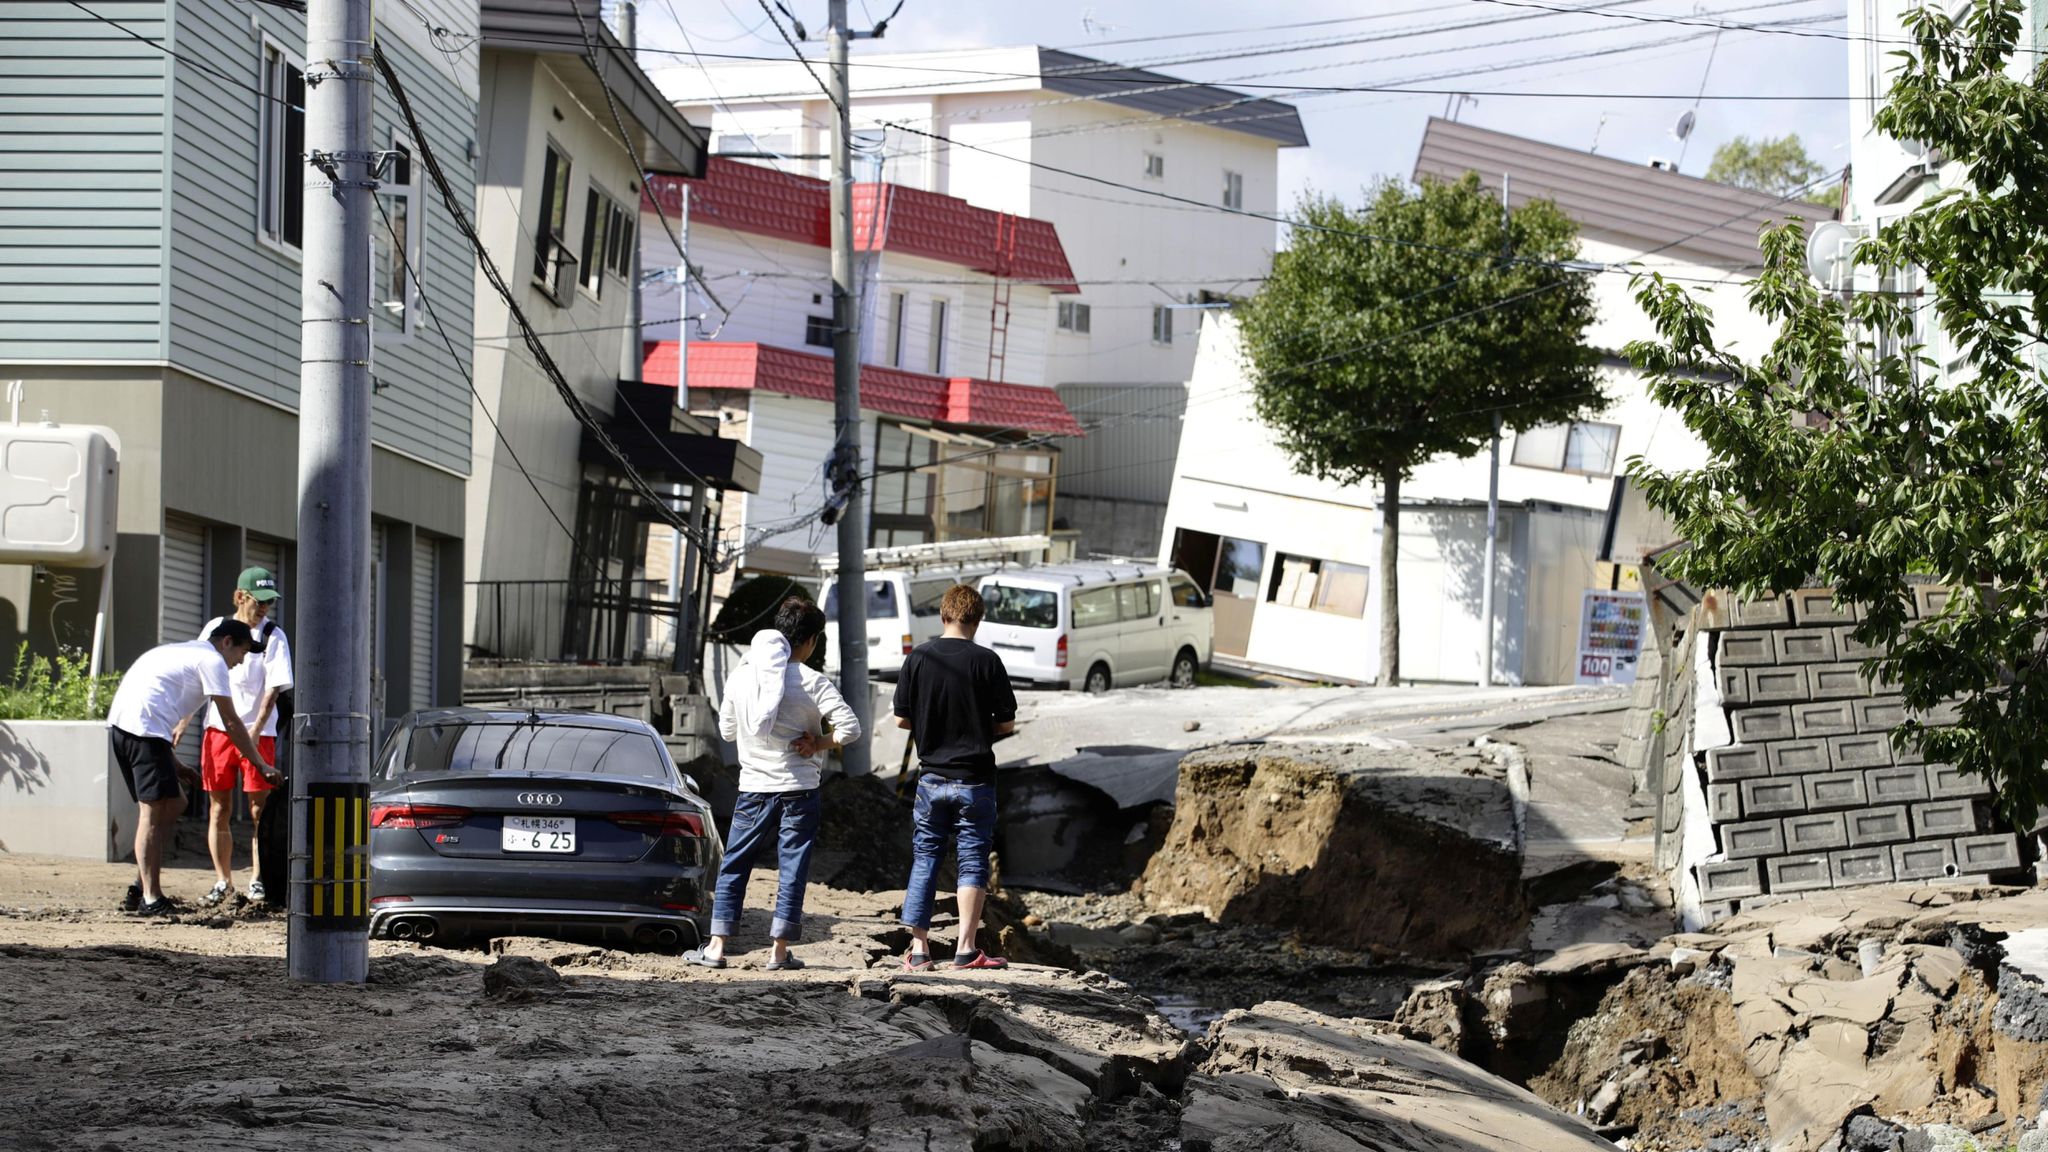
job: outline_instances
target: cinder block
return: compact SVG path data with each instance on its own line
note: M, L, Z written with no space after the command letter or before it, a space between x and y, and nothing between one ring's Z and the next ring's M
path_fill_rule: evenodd
M1785 850L1792 853L1807 853L1848 847L1845 819L1842 814L1831 814L1788 816L1782 822Z
M1839 661L1832 629L1826 628L1788 629L1776 632L1777 657L1779 664L1830 664Z
M1913 839L1913 835L1907 807L1901 805L1855 810L1844 815L1847 845L1853 847L1863 847Z
M1853 624L1860 617L1854 604L1835 602L1833 588L1799 589L1790 595L1794 623L1802 628L1826 625Z
M1828 772L1834 769L1826 743L1819 741L1778 741L1763 746L1771 775L1798 775L1815 772Z
M1710 783L1723 783L1765 776L1770 774L1764 746L1737 746L1711 749L1706 752L1707 778Z
M1738 628L1781 628L1791 623L1787 599L1781 596L1754 601L1738 600L1734 603L1732 615L1733 625Z
M1717 672L1716 677L1721 705L1726 706L1739 706L1750 702L1748 691L1748 669L1740 667L1722 667Z
M1777 651L1772 632L1767 631L1722 633L1718 639L1719 647L1716 663L1716 668L1769 666L1776 663Z
M1954 841L1955 861L1959 872L1967 874L1995 873L2018 869L2021 865L2016 835L2010 833L1960 837Z
M1938 879L1957 874L1953 840L1933 840L1891 845L1891 850L1894 877L1900 881Z
M1963 799L1989 796L1992 791L1988 782L1982 775L1964 771L1952 765L1944 764L1927 764L1922 767L1927 778L1928 799Z
M1794 734L1800 739L1820 739L1857 732L1854 704L1858 701L1844 700L1833 700L1791 705Z
M1863 644L1854 638L1855 625L1843 625L1833 629L1836 640L1837 654L1840 659L1846 661L1859 661L1867 658L1883 656L1887 651L1881 646Z
M1953 588L1945 585L1913 585L1912 590L1916 613L1919 617L1924 619L1938 615L1945 610L1953 595Z
M1951 700L1936 705L1932 708L1922 711L1913 711L1908 714L1926 727L1948 727L1959 723L1961 718L1960 702Z
M1926 774L1920 766L1899 766L1865 770L1866 789L1873 804L1891 804L1930 800Z
M1778 820L1762 820L1723 825L1717 828L1723 854L1730 859L1749 859L1782 854L1787 850L1782 827Z
M1763 891L1759 860L1742 860L1699 864L1696 873L1703 901L1722 901L1758 895Z
M1831 887L1833 882L1828 856L1824 854L1772 858L1764 862L1769 891L1773 893L1790 893Z
M1912 806L1914 837L1920 839L1943 837L1971 836L1979 831L1976 803L1966 798L1923 802Z
M1775 777L1760 779L1744 779L1738 782L1741 808L1746 817L1757 818L1771 815L1800 813L1806 809L1805 793L1801 781L1812 777Z
M1852 699L1869 695L1868 683L1862 674L1860 665L1853 663L1824 664L1805 667L1809 688L1809 698L1816 701Z
M1792 709L1783 705L1774 707L1748 708L1732 711L1730 716L1733 735L1737 744L1757 744L1775 740L1791 739L1795 737Z
M1891 745L1894 763L1902 765L1919 765L1927 763L1925 754L1916 739L1909 739L1902 745L1891 741L1887 734L1887 742Z
M1803 702L1812 698L1807 668L1803 667L1774 667L1745 668L1748 687L1747 702L1753 704L1766 704Z
M1701 916L1703 924L1710 925L1732 917L1736 911L1736 905L1731 901L1719 901L1701 904Z
M1836 770L1855 770L1890 766L1893 762L1888 736L1881 734L1856 734L1833 737L1826 741L1830 758Z
M1865 807L1869 802L1864 776L1861 772L1835 772L1809 775L1797 778L1804 791L1805 807L1810 811Z
M1906 708L1899 697L1879 697L1850 701L1856 719L1854 731L1866 733L1888 732L1902 723L1907 717Z
M1894 876L1892 856L1888 847L1851 848L1828 853L1833 886L1840 887L1892 882Z
M1740 795L1736 783L1716 783L1705 786L1710 822L1718 824L1739 820L1741 816Z

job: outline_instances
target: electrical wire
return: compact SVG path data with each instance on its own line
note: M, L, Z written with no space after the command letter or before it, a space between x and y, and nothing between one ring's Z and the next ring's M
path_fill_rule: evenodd
M848 115L847 109L817 72L796 42L784 28L766 0L756 0L764 14L797 60L817 85L828 101L842 117Z
M94 20L113 28L130 38L147 46L176 62L187 64L219 79L230 86L255 95L264 100L281 105L291 110L303 112L304 108L230 75L204 60L183 55L168 47L163 41L145 36L117 20L94 11L78 0L66 0L70 5Z
M1657 23L1701 27L1716 27L1803 37L1876 44L1892 44L1914 47L1920 42L1913 37L1883 37L1819 31L1806 32L1763 25L1729 24L1725 25L1680 17L1657 16L1612 12L1584 10L1585 14L1644 23ZM1554 13L1583 11L1578 9L1561 8L1531 0L1472 0L1476 2L1516 8L1538 9ZM2048 48L2028 48L2015 44L2011 51L2033 55L2048 53ZM1988 45L1958 44L1962 51L1976 51Z

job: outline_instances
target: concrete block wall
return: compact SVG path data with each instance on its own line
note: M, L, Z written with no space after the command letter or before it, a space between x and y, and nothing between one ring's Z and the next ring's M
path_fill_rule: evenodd
M1856 607L1836 604L1829 589L1807 589L1758 603L1713 596L1699 609L1699 642L1709 644L1711 681L1702 673L1696 705L1701 714L1717 709L1727 722L1704 726L1692 770L1699 774L1717 853L1693 869L1701 901L1728 909L1759 895L2013 872L2024 865L2017 836L1997 822L1985 781L1893 746L1889 734L1910 715L1893 684L1872 681L1861 662L1883 653L1855 642ZM1950 589L1921 585L1914 590L1917 613L1938 613ZM1914 717L1931 727L1955 723L1955 708L1948 704Z

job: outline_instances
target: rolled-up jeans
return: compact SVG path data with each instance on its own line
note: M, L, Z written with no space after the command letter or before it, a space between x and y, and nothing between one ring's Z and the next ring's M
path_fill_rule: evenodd
M812 852L820 819L819 793L815 789L781 793L738 792L725 853L719 869L710 934L723 937L732 935L744 903L754 856L773 831L777 845L779 884L770 936L775 939L794 940L800 937L804 898Z
M989 784L975 784L926 773L919 778L914 809L914 859L904 902L903 923L917 929L929 929L935 894L936 871L949 839L955 843L957 854L957 885L961 888L986 888L988 877L988 859L993 843L997 810L996 786Z

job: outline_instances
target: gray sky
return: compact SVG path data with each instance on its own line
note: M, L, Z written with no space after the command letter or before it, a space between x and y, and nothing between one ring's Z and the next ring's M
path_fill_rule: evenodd
M1458 112L1462 121L1580 149L1633 160L1681 157L1670 128L1705 86L1682 171L1702 175L1716 147L1731 137L1799 134L1813 158L1831 172L1847 162L1847 71L1854 45L1842 40L1844 0L1514 0L1309 0L1263 5L1197 0L1137 2L1050 0L1014 3L907 0L882 41L856 42L853 54L1034 43L1149 67L1190 80L1287 85L1388 85L1468 91L1478 99ZM1261 91L1297 104L1312 145L1280 153L1284 205L1309 186L1356 200L1359 189L1383 176L1408 176L1426 119L1446 111L1447 95L1295 94ZM787 56L788 50L753 0L640 0L643 48L686 50L676 18L689 19L688 36L698 52ZM1727 30L1717 38L1707 22L1750 24L1799 21L1794 34ZM894 0L852 0L857 29L886 14ZM824 0L783 0L812 29L824 23ZM1598 3L1614 15L1557 14L1519 5L1526 2L1559 8ZM1716 101L1714 95L1831 96L1821 101ZM1239 59L1179 62L1181 58L1276 47L1289 48ZM1586 98L1542 98L1498 93L1598 93ZM1195 32L1228 34L1112 43ZM1677 101L1627 98L1639 94L1683 95ZM1448 23L1465 27L1432 33L1421 30ZM1317 27L1275 28L1312 21L1334 21ZM1422 79L1450 72L1475 73L1446 79Z

